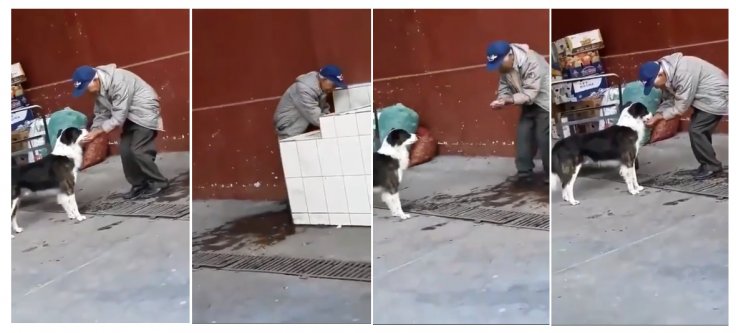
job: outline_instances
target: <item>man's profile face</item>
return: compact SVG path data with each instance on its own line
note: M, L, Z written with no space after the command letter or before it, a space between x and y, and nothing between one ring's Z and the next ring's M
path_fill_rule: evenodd
M663 89L666 87L666 82L667 78L665 73L661 71L660 71L655 79L654 84L654 86L658 88Z
M98 93L100 89L100 85L99 78L95 78L88 84L87 88L88 92L95 94L97 94Z
M335 88L335 84L330 80L325 78L320 78L320 87L323 92L327 93L331 93L333 92Z
M500 72L505 74L510 72L513 70L514 60L514 55L512 54L508 54L510 55L505 56L503 60L499 69Z

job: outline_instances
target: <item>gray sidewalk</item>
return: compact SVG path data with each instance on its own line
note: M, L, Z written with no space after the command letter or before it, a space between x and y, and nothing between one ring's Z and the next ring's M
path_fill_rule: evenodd
M636 197L627 193L625 184L613 181L579 177L575 189L575 197L582 203L573 207L562 201L560 191L552 193L552 325L724 325L728 323L728 200L650 188ZM681 133L674 138L644 147L640 153L641 166L638 175L654 175L679 169L693 169L698 166L691 152L687 134ZM713 139L719 159L726 163L728 159L727 135L715 135ZM617 176L618 170L611 169L612 177Z
M367 282L346 281L314 278L304 279L294 276L256 272L230 271L202 268L193 270L193 323L370 323L371 309L371 284ZM210 200L193 202L193 251L199 250L248 255L278 255L302 258L324 258L357 261L370 261L370 250L371 229L364 227L334 227L294 226L284 204L269 202L256 202L229 200Z
M80 222L70 220L63 214L54 196L39 197L35 196L22 201L18 221L25 230L12 240L12 322L189 322L189 248L190 238L188 217L177 219L158 219L87 215L87 220ZM116 193L129 191L129 185L125 182L119 157L113 156L101 164L80 172L76 198L81 208L85 203ZM182 187L174 188L159 200L180 203L188 202L188 179L189 153L165 153L160 155L157 161L164 175L175 180Z
M374 323L380 324L548 324L549 284L549 233L545 231L512 228L453 219L418 215L402 222L383 209L374 209ZM401 194L405 207L410 202L420 205L463 203L469 205L544 214L548 211L547 189L541 186L519 189L505 181L507 176L514 174L513 158L469 158L453 156L441 156L426 164L414 167L406 171ZM376 196L373 201L379 206L380 198Z

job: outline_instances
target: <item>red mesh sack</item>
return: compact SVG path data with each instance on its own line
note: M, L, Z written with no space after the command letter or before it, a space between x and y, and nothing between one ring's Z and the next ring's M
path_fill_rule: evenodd
M437 141L426 128L419 127L416 133L418 141L412 145L410 153L410 166L413 166L427 162L437 155L438 148L437 145Z
M82 169L84 169L97 164L105 160L108 155L108 136L106 133L102 133L86 144L84 151L83 158Z
M656 124L652 129L649 143L652 143L670 138L676 135L679 129L680 117L676 117L668 120L663 120L656 123Z

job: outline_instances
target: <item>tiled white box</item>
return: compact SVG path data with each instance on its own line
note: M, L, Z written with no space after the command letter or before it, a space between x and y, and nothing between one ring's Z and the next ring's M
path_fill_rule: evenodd
M329 214L330 224L333 225L345 225L343 226L351 225L350 214Z
M298 159L302 178L303 177L308 177L321 176L322 174L316 140L301 140L297 142L297 147Z
M324 186L327 205L327 211L331 213L349 213L345 184L343 176L336 176L334 177L324 177Z
M358 109L336 113L327 114L320 117L321 138L345 137L363 135L373 135L373 113L371 107L365 107Z
M334 138L324 138L326 139L317 140L318 152L323 176L339 176L343 174L342 167L338 145L338 139ZM288 160L283 163L289 162Z
M336 137L352 137L358 135L358 128L357 123L356 114L352 112L347 112L343 114L338 114L332 118L335 118Z
M350 214L350 225L357 226L371 226L372 222L372 215L373 214L370 213L366 214Z
M320 117L321 130L281 140L280 144L281 156L292 215L295 224L362 226L370 226L372 219L372 155L373 113L370 107Z
M372 87L371 83L361 83L348 86L347 89L338 89L333 92L333 99L336 113L340 113L353 110L372 106Z
M365 170L361 149L360 137L356 136L351 137L342 137L337 139L340 152L340 157L343 170L343 175L360 175L365 174Z
M323 177L304 177L303 180L307 209L309 213L328 213Z

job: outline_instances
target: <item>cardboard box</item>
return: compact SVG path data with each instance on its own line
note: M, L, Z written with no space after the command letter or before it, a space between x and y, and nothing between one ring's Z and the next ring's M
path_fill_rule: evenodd
M606 73L605 71L598 51L589 51L587 52L564 56L564 62L562 69L563 78L567 79L574 78L578 78Z
M11 64L11 85L19 83L27 81L26 80L26 76L20 63L14 63L16 64Z
M594 107L600 107L602 102L602 98L594 98L590 99L577 102L568 103L562 106L563 113L573 113L579 110Z
M563 124L562 133L558 132L556 127L555 132L558 138L562 134L562 138L566 138L572 134L580 134L596 132L601 129L599 121L589 123L579 124L569 126L564 124L568 122L593 118L600 116L600 109L594 109L584 110L593 107L600 107L602 102L602 98L597 98L576 102L568 103L556 107L557 112L554 113L553 122L555 127L558 121Z
M593 79L583 80L571 83L572 87L572 97L571 102L578 102L583 101L587 99L594 98L598 98L602 96L605 92L608 86L607 80L604 78L597 78Z
M567 55L567 51L566 42L564 38L558 40L553 42L553 44L554 54L558 57L558 61L566 55Z
M605 47L599 28L589 31L583 32L568 36L555 42L556 49L558 54L571 55L592 51L599 50Z
M29 136L29 129L23 129L11 132L11 152L15 152L24 149L28 148L28 142L23 142L15 143L16 141L21 140L27 139Z

